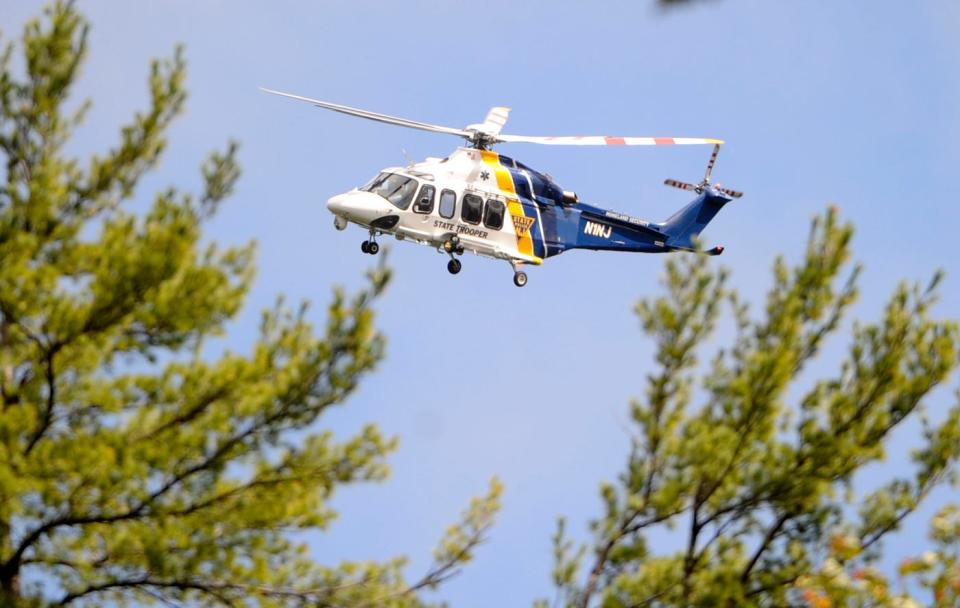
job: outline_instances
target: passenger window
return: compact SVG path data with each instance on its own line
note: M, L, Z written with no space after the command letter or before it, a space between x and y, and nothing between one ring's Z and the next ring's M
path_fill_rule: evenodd
M493 230L499 230L502 228L505 214L505 204L501 201L492 199L487 201L483 220L485 226Z
M456 198L456 194L450 190L442 190L439 203L439 214L444 218L449 219L453 217L455 212Z
M482 218L483 212L483 199L479 196L470 193L464 195L462 200L461 219L465 222L472 224L479 224Z
M424 185L421 189L417 197L412 210L416 213L425 214L429 214L433 209L435 191L435 187L430 185Z

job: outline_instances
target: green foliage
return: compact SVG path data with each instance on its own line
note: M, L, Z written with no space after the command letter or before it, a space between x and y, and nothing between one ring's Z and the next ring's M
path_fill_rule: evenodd
M644 330L655 344L656 371L648 376L645 398L630 404L635 430L633 448L618 482L601 486L603 516L594 522L585 581L579 583L581 554L557 536L554 577L560 601L568 606L764 606L800 603L818 581L808 578L830 554L839 572L846 565L869 564L878 557L879 541L898 526L937 485L949 480L960 452L960 401L934 426L923 415L923 399L957 367L960 330L956 322L931 318L940 273L924 288L903 284L896 288L877 323L854 324L847 354L834 376L818 380L804 393L796 386L799 375L841 323L857 294L858 266L849 266L852 226L839 223L834 208L814 221L803 259L792 267L781 257L773 265L773 283L760 316L755 318L728 284L726 270L712 270L696 255L668 261L664 296L642 300L636 310ZM858 499L850 486L856 472L885 458L885 443L894 429L911 416L923 423L922 443L909 456L915 468L911 477L896 479ZM700 370L699 355L724 310L729 310L736 338ZM645 535L657 526L675 530L677 552L653 550Z
M856 537L837 535L831 539L831 554L816 571L799 579L797 584L803 591L804 603L813 608L847 607L916 608L924 604L912 597L908 590L922 590L930 599L929 605L946 608L960 605L960 507L949 505L940 510L931 520L929 536L933 547L919 556L902 560L898 569L897 584L893 583L875 567L859 565L855 559L861 550Z
M6 162L0 198L0 604L139 605L156 602L262 605L419 606L417 590L435 587L470 559L497 510L500 484L475 502L439 544L436 566L418 583L404 583L403 560L321 567L286 532L324 528L335 516L327 501L340 485L386 477L386 455L397 445L371 425L345 440L315 429L314 423L330 407L343 402L383 356L383 337L374 329L371 305L390 277L383 267L370 273L368 287L351 297L336 290L319 335L307 320L305 305L292 311L280 301L262 316L259 337L248 355L227 352L213 360L200 354L238 312L253 277L253 245L226 248L200 242L204 221L214 215L239 178L236 142L211 155L201 168L204 190L196 196L171 187L156 194L148 211L136 215L122 208L134 195L141 177L155 167L166 145L165 131L184 106L185 63L179 48L170 60L154 61L148 77L149 107L121 129L119 145L85 164L63 152L88 103L68 117L63 108L86 52L87 25L71 3L58 2L23 30L24 76L19 79L11 66L14 44L7 43L0 62L0 145ZM37 588L22 583L26 574L45 583Z

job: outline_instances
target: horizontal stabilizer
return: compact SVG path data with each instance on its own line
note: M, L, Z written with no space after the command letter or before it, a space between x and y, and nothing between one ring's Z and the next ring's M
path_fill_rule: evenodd
M717 185L714 189L733 198L737 198L738 199L742 197L743 193L735 190L724 188Z

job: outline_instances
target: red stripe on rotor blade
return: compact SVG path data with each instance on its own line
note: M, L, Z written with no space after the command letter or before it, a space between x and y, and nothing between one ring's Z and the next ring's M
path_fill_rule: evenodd
M669 138L655 137L654 139L656 145L670 145L675 143L673 138Z
M622 137L605 136L604 138L606 145L625 145L625 139Z

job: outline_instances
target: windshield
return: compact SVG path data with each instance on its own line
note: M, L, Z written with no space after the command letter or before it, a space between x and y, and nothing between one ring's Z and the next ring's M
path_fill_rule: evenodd
M378 195L386 199L400 209L406 209L410 204L417 189L418 183L415 179L406 176L384 172L379 175L361 189Z

